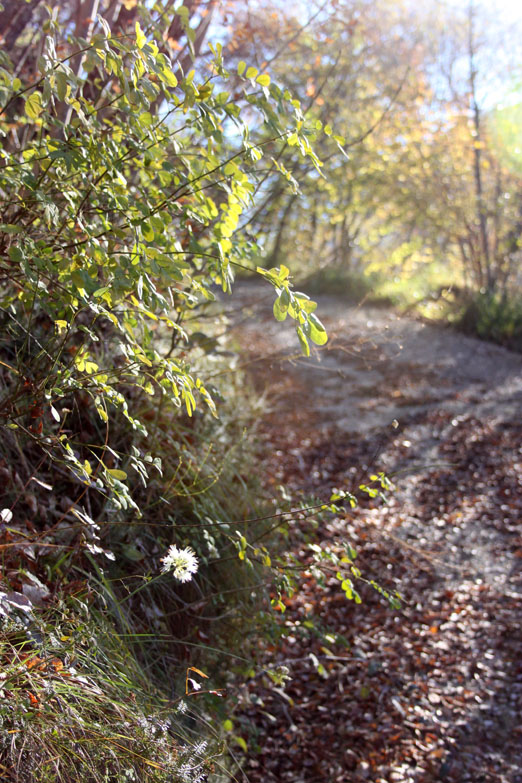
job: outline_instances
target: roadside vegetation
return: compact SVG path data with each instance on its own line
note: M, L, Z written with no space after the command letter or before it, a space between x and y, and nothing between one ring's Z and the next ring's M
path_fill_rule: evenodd
M277 5L229 6L212 1L79 0L53 2L5 0L0 5L0 328L0 778L21 783L102 783L225 780L248 748L243 733L235 732L230 701L246 681L282 688L289 673L255 657L259 642L274 644L289 633L284 613L306 572L326 591L332 574L344 600L360 603L359 584L368 587L390 612L400 607L401 596L356 566L357 553L346 535L318 543L314 531L326 520L358 505L361 497L384 503L393 487L384 472L368 470L352 493L341 486L316 495L292 493L265 469L267 440L256 436L270 405L277 417L277 402L260 392L238 354L242 324L227 311L237 274L254 273L271 294L273 317L294 325L296 350L305 356L328 341L313 293L345 293L351 300L409 308L444 303L444 317L471 332L519 348L522 323L518 298L521 164L508 113L481 107L477 60L480 48L472 16L456 27L443 62L456 70L455 94L433 73L443 32L428 17L411 37L394 3L325 3L303 23ZM309 619L301 631L321 639L329 633Z
M151 8L131 2L108 7L63 3L51 9L38 4L4 4L5 46L1 61L2 199L1 250L2 579L0 601L2 626L1 757L3 779L26 781L201 780L220 765L223 747L215 705L224 695L231 663L249 659L234 652L239 646L248 653L249 617L254 617L270 564L262 523L247 526L247 519L260 516L252 436L244 433L258 406L221 342L227 323L213 301L230 293L234 267L255 252L252 242L231 238L255 190L260 170L292 133L306 154L319 165L305 136L300 103L253 66L232 76L226 71L218 44L197 72L189 67L199 45L186 8L175 12L168 3ZM327 339L312 302L291 289L286 268L262 272L280 304L279 316L291 312L303 350ZM183 40L187 56L175 58Z

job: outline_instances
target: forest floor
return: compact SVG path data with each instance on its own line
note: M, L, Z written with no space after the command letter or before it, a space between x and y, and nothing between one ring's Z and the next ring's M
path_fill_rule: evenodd
M347 601L334 577L321 591L306 570L281 619L286 631L282 639L259 650L259 663L271 667L286 665L292 678L283 689L255 679L244 685L238 720L250 750L243 771L250 783L432 783L522 783L522 356L442 328L380 310L352 307L333 297L319 297L318 314L328 328L330 341L309 359L301 359L292 323L276 324L271 314L272 294L256 286L242 285L234 320L255 383L266 391L270 409L261 425L269 486L284 485L292 497L313 496L328 500L332 486L354 491L372 472L384 471L396 485L387 505L368 499L353 511L321 520L315 534L318 543L347 538L358 552L357 563L363 574L404 595L403 607L395 612L372 588L361 588L362 604ZM298 560L309 557L301 535L289 534Z

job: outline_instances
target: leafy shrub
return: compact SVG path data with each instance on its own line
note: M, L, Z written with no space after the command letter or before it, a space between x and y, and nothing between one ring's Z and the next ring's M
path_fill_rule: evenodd
M465 333L475 335L494 342L517 351L522 351L522 302L512 297L479 293L467 297L454 316L457 327Z
M192 416L198 398L215 414L215 402L201 379L193 372L186 347L189 336L185 323L199 301L214 299L213 284L229 293L233 279L232 266L245 249L241 242L230 241L241 212L254 191L255 167L264 154L245 127L239 150L227 152L221 127L241 116L241 109L225 91L217 92L217 83L228 79L218 49L212 62L213 82L196 83L192 72L179 84L168 60L137 23L135 37L112 39L107 24L84 51L83 70L97 75L107 87L92 98L67 62L75 56L74 49L58 57L54 37L47 36L41 64L42 76L34 84L22 85L13 80L8 62L4 62L4 136L14 123L25 130L26 146L3 151L0 186L5 202L1 239L3 281L1 303L7 339L2 411L5 424L43 446L46 455L74 473L80 481L108 495L116 508L135 508L121 462L145 475L149 469L142 456L112 453L113 466L106 464L112 419L124 416L135 430L147 430L132 412L132 400L136 395L165 396ZM298 107L249 68L245 82L255 88L245 99L265 116L277 132L264 146L280 143L288 109L296 125L302 125ZM68 434L76 406L88 404L96 409L105 437L78 452L76 439ZM306 342L303 326L313 335L315 328L298 298L293 314L302 340ZM279 290L288 290L287 275L281 276L264 274ZM171 346L161 355L154 338L162 329ZM313 155L307 141L302 141L303 151Z
M19 780L197 780L208 768L190 717L185 725L174 709L188 682L179 671L195 666L186 649L209 648L204 628L224 612L230 633L244 633L229 596L245 606L253 601L251 584L258 564L245 554L248 541L236 520L257 516L244 466L247 450L240 440L241 419L234 409L234 428L224 434L215 403L234 388L210 380L228 366L219 349L219 315L207 309L219 290L230 294L234 271L259 252L252 242L236 233L241 212L250 205L266 165L277 168L276 153L287 142L319 168L298 102L244 62L232 76L225 68L217 45L207 66L185 73L171 61L163 44L174 12L167 5L141 9L126 34L113 35L106 21L98 17L87 39L75 40L50 17L35 78L19 73L5 51L0 56L0 196L2 200L0 231L0 423L2 435L0 466L4 491L0 534L4 568L1 653L6 669L2 769ZM275 317L292 317L304 353L310 340L322 345L327 337L309 298L292 290L288 268L258 270L276 290ZM161 558L171 546L195 548L200 570L186 586L160 571ZM187 16L179 11L180 23L190 40ZM166 715L175 713L174 725L164 731ZM264 546L255 554L266 561ZM240 571L229 562L248 565Z

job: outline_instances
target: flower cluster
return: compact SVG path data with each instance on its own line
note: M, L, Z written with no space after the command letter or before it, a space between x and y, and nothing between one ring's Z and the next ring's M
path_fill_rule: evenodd
M193 575L198 571L198 560L192 548L188 547L180 549L175 545L171 545L165 557L161 558L163 572L173 571L174 577L181 582L187 582L191 580Z

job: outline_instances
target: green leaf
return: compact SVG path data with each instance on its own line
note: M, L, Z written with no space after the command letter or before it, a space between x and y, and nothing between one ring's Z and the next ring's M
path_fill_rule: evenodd
M310 328L310 339L317 345L323 345L327 342L328 338L326 330L320 320L311 312L308 316L308 321Z
M238 75L241 76L242 76L246 68L246 63L243 61L239 61L237 68Z
M288 312L288 304L285 306L282 294L276 298L273 307L273 313L275 318L279 321L283 321L286 319Z
M144 559L145 555L133 545L129 544L122 547L122 552L125 557L130 560L134 562L138 562Z
M253 79L256 77L258 73L258 69L252 66L250 66L247 70L245 75L247 79Z
M311 300L305 295L300 293L296 293L295 296L298 306L308 314L314 312L317 308L317 303Z
M11 234L16 234L23 233L24 231L23 227L16 224L0 224L0 232Z
M25 112L30 119L37 119L43 110L41 96L39 92L33 92L27 99L25 103Z
M268 87L269 86L271 81L271 77L267 74L261 74L256 78L256 82L262 86Z
M63 102L66 98L68 85L68 79L66 73L58 69L55 74L55 79L56 89L57 95L59 100Z
M144 239L148 242L154 242L154 231L148 223L145 222L141 224L141 231Z
M303 330L298 324L296 327L296 331L301 347L302 352L306 357L310 357L310 348L307 339Z
M19 247L13 245L8 249L8 254L11 260L17 263L20 263L24 261L25 257L24 253L22 251Z

